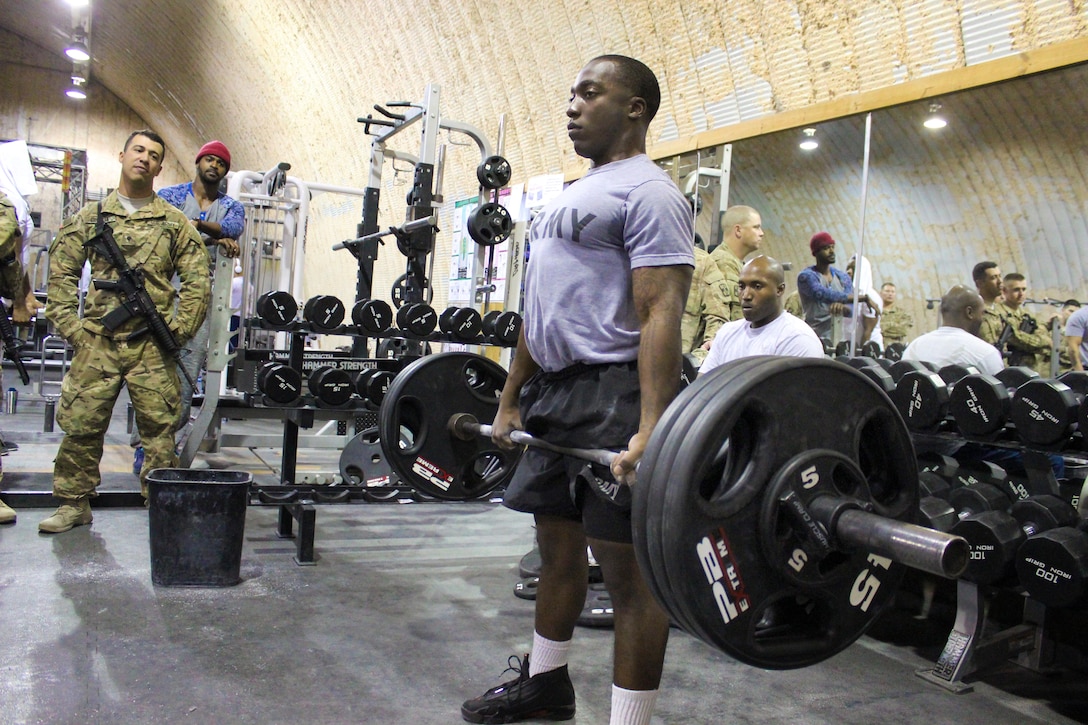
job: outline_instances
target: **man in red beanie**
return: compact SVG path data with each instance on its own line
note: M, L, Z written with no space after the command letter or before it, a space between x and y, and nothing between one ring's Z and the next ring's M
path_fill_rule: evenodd
M203 145L195 156L196 176L193 181L163 188L157 194L185 214L202 238L210 258L209 275L214 272L216 260L220 251L230 257L237 257L240 253L239 239L244 226L244 209L239 202L220 191L220 184L226 176L231 164L231 153L221 141L213 140ZM209 320L205 319L204 323L183 350L181 364L195 381L203 367L207 356L209 337ZM181 394L182 404L179 429L184 434L188 426L194 392L185 377L181 375ZM137 430L131 443L136 447L133 470L138 473L142 465L142 450Z
M817 263L799 272L797 285L805 315L805 320L814 330L828 350L833 350L841 338L841 317L851 315L850 307L853 302L853 284L848 274L831 266L835 261L835 241L829 233L821 231L813 235L810 241L810 250ZM859 296L859 301L871 305L867 295Z

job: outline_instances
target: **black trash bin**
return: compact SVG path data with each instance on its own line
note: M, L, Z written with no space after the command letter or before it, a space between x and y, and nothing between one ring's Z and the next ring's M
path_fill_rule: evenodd
M150 471L147 478L149 501L149 532L152 582L158 586L231 586L240 583L240 564L248 496L252 476L249 472L160 468Z

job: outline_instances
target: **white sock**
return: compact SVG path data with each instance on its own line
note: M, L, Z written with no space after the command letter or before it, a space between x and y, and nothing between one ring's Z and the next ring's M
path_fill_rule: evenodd
M629 690L613 685L610 725L649 725L655 707L658 690Z
M534 631L533 643L530 658L530 677L560 668L568 663L568 655L572 640L558 642L543 637Z

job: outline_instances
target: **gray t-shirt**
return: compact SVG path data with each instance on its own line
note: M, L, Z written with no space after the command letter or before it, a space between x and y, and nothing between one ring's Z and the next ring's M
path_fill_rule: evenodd
M680 265L694 266L691 208L669 176L644 154L593 168L548 204L533 221L530 236L530 254L525 280L524 333L529 352L544 371L554 372L578 363L595 364L634 361L638 355L640 326L633 300L631 270L640 267Z
M1081 307L1072 313L1067 321L1064 335L1071 337L1081 337L1082 339L1079 350L1082 365L1088 365L1088 307Z

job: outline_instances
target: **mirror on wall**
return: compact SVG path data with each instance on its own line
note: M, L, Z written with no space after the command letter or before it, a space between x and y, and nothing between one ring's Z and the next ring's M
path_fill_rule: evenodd
M937 310L926 301L937 299L953 284L969 284L974 263L991 258L1006 272L1019 271L1027 277L1032 308L1041 319L1055 310L1048 300L1088 299L1085 256L1088 237L1088 154L1083 141L1088 114L1088 65L1078 65L873 112L864 217L864 253L872 262L875 285L892 280L897 286L901 305L915 317L914 336L937 327ZM791 288L797 272L812 263L807 241L815 231L828 231L837 240L837 266L843 269L861 240L865 115L860 115L814 124L816 149L802 151L803 129L794 129L733 142L725 168L728 181L724 205L747 204L760 211L766 234L762 251L793 267L788 279ZM943 128L928 128L923 123L934 113L947 121ZM674 159L677 165L689 171L694 152Z

